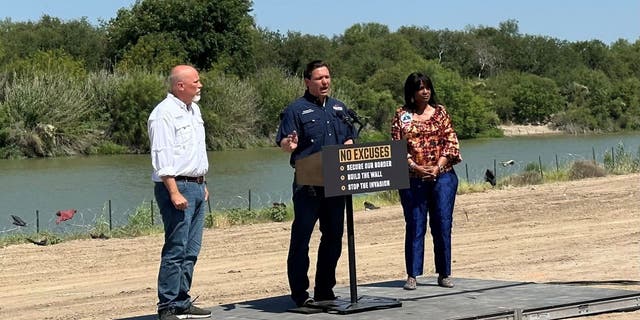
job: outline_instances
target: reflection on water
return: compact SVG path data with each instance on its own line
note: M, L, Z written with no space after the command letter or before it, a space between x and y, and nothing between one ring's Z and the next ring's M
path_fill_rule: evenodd
M71 225L83 226L92 225L97 217L106 211L110 199L114 225L126 224L126 217L144 201L147 206L153 198L149 155L116 155L46 159L0 160L0 200L3 205L0 211L0 231L12 228L10 214L16 214L32 225L35 221L35 211L40 211L40 225L54 231L63 231ZM461 179L474 181L482 181L485 169L494 169L494 161L499 176L521 171L529 163L541 161L545 167L555 168L557 156L560 166L578 159L592 159L594 154L598 162L602 162L604 153L623 142L626 151L637 156L640 145L640 133L609 135L524 137L466 140L461 142L463 161L456 169ZM257 207L269 205L273 202L290 202L293 170L289 167L287 154L276 148L263 149L216 152L209 153L211 167L207 178L212 195L211 204L212 208ZM55 213L60 209L77 208L78 214L67 224L54 225ZM513 165L504 167L499 163L513 159Z

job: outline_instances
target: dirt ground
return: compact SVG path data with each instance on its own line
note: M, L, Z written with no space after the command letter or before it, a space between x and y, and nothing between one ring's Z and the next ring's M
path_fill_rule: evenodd
M636 174L490 191L458 196L454 218L453 245L453 277L541 282L558 281L583 281L640 280L640 174ZM11 319L108 319L155 314L157 272L163 235L128 239L80 240L44 247L27 244L0 248L0 316ZM198 304L205 307L288 294L285 263L291 222L252 225L206 230L203 249L196 268L193 295L199 295ZM403 256L404 223L400 207L394 206L377 210L355 212L355 234L358 269L358 284L405 279ZM349 286L345 236L343 256L338 267L338 286ZM583 319L640 319L640 310L629 313L614 313L588 317ZM426 271L433 272L431 246L426 249ZM604 285L609 288L640 290L637 285ZM312 248L317 248L318 232L314 232ZM316 252L312 250L312 266Z

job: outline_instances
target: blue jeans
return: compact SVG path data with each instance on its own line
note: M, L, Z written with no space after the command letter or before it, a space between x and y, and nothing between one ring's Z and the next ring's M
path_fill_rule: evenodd
M400 199L403 209L406 224L405 245L405 262L408 276L415 277L423 274L424 254L424 247L427 219L431 230L434 248L435 271L441 276L446 277L451 274L451 235L454 205L458 182L456 173L452 170L442 174L434 181L424 181L419 178L410 178L410 188L399 190Z
M158 280L158 311L169 308L184 309L191 305L191 298L189 293L192 282L194 268L201 247L204 223L205 209L205 199L204 184L185 181L176 181L179 191L188 200L188 208L184 210L177 210L172 203L168 191L162 182L156 182L154 188L154 194L160 210L164 227L165 239L162 251Z
M307 290L309 286L308 272L310 261L308 254L310 239L316 223L319 219L321 236L319 246L315 279L314 298L318 300L332 299L334 295L333 288L336 283L335 269L341 254L344 223L345 198L341 196L324 198L324 187L298 186L294 185L293 197L294 211L294 219L292 224L290 244L287 262L288 279L291 291L291 298L299 307L309 296Z

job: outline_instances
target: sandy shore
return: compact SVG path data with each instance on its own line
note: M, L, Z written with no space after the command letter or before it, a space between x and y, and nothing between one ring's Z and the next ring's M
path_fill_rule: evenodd
M551 128L547 125L500 125L499 128L504 131L504 135L509 137L511 136L534 135L543 135L562 134L565 132Z

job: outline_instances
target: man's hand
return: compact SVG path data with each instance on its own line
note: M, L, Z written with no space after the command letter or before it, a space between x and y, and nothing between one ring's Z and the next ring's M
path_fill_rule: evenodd
M186 198L180 193L175 180L174 176L162 176L161 178L163 182L169 193L171 201L174 206L177 210L185 210L188 206L188 202Z
M180 192L176 192L178 193L171 193L170 196L172 202L175 208L179 210L186 210L188 207L188 202Z
M292 133L288 134L285 138L281 140L280 145L281 149L289 153L293 152L297 147L298 143L298 136L296 131L294 130Z

